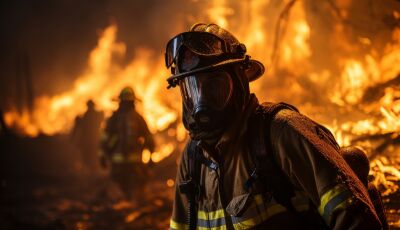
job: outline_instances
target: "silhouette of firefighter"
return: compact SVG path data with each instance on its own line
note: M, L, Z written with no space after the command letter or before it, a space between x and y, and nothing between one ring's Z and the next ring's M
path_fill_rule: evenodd
M104 167L108 167L108 162L111 162L111 177L118 185L127 198L130 199L142 192L145 187L145 181L149 173L147 166L142 161L142 152L146 149L154 153L154 142L152 136L144 119L135 109L135 102L138 100L135 96L133 89L130 87L125 87L121 92L119 96L119 107L107 121L106 126L102 134L101 146L102 150L101 162Z
M104 116L103 112L96 110L95 104L92 100L88 100L86 104L87 106L87 110L83 115L76 117L74 127L71 135L72 139L75 144L79 149L82 162L83 169L86 174L92 174L96 173L100 169L98 161L98 145L100 138L100 127L103 120Z
M168 78L169 88L179 86L183 103L183 122L190 135L177 172L175 197L170 229L343 229L388 229L378 190L370 190L367 178L369 167L368 159L363 151L353 148L340 148L330 131L302 114L294 106L284 103L259 103L255 95L250 93L249 82L258 79L264 72L264 65L246 55L246 47L230 33L216 24L195 24L189 31L177 35L167 43L165 57L167 68L171 68L172 76Z

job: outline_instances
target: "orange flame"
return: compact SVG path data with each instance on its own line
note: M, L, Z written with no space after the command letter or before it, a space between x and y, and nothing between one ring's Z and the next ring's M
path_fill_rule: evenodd
M287 13L286 21L278 26L279 14L290 1L286 0L276 4L269 0L238 1L233 3L223 0L213 0L204 12L206 18L226 28L238 37L240 41L247 45L248 52L254 58L261 61L268 67L266 76L250 86L263 101L268 96L268 100L286 100L297 105L301 111L331 128L341 145L349 145L354 137L361 135L394 132L400 132L400 91L398 87L385 87L384 94L379 100L363 105L363 95L369 87L389 81L400 73L400 28L394 28L390 42L386 41L383 52L379 53L375 50L361 55L357 48L374 45L374 40L365 36L359 36L350 43L347 38L348 26L338 20L332 27L332 38L331 42L344 51L336 54L338 62L320 69L313 61L315 53L310 38L321 31L314 31L303 1L295 2ZM126 65L122 65L116 60L125 58L126 46L122 43L116 41L117 25L111 25L103 31L96 48L90 53L87 68L75 83L72 90L53 97L40 97L35 100L35 108L31 116L27 111L19 115L16 110L6 111L5 118L7 125L17 127L29 135L36 135L41 132L48 134L67 132L72 125L75 116L83 112L85 102L93 96L98 108L105 111L109 115L116 105L112 100L125 85L131 85L143 102L138 104L138 109L144 116L152 133L164 130L178 119L181 108L178 90L166 91L165 77L169 74L163 66L161 54L156 54L150 49L137 49L135 53L136 58ZM154 154L143 152L143 161L160 161L173 152L176 146L162 143ZM339 9L338 16L348 19L351 1L337 1ZM180 140L184 140L186 132L181 124L176 129L168 130L168 135L175 136ZM350 111L357 115L345 117L347 121L343 122L340 118ZM373 163L382 170L387 162ZM393 16L398 18L400 14L394 10ZM274 49L279 56L273 60ZM275 40L277 30L281 36Z

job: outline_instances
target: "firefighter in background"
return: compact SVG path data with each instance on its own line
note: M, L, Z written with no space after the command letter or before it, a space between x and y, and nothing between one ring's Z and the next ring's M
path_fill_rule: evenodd
M148 169L142 161L142 153L144 149L154 152L155 145L152 136L144 119L135 109L135 101L139 100L135 96L133 89L130 87L126 87L120 92L119 99L119 107L108 120L102 133L101 146L101 161L103 166L107 167L109 162L111 162L111 177L118 185L127 198L130 199L136 194L142 192L145 186L145 180L149 173Z
M85 174L88 175L94 175L100 171L100 169L97 158L98 154L98 145L100 137L100 127L105 115L102 113L104 112L96 110L94 100L88 100L86 104L87 106L87 110L83 115L76 117L74 127L71 134L71 138L74 143L79 149L82 162L82 166Z
M214 24L196 24L189 31L177 35L167 43L165 57L167 68L171 68L172 76L168 78L169 88L179 86L183 103L183 122L190 136L177 171L176 189L170 228L175 229L351 229L388 229L377 213L366 186L366 175L357 175L351 166L341 154L342 150L338 145L329 130L301 114L293 106L283 103L259 103L255 95L250 93L249 82L258 79L264 72L264 65L246 55L246 47L229 32Z

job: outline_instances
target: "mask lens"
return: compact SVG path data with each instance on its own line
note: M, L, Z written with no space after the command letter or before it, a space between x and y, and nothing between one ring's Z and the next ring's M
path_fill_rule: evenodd
M165 59L167 68L168 68L171 66L175 59L182 43L182 36L179 35L175 37L168 42L166 49Z
M180 85L181 92L186 109L191 113L200 107L206 107L213 110L219 111L223 109L227 105L232 94L233 85L230 77L228 73L221 71L206 73L199 74L195 76L190 76L185 78L181 80Z

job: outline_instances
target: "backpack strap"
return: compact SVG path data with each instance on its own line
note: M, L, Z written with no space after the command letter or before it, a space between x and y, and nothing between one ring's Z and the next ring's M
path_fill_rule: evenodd
M208 159L203 155L201 147L200 148L201 143L197 141L190 140L188 148L186 152L188 155L188 162L189 180L184 181L179 184L179 190L187 196L189 202L188 205L188 220L189 230L196 229L197 223L197 203L202 191L201 189L202 187L200 181L201 165L204 165L212 170L216 171L219 166L209 159Z
M200 194L200 174L201 166L199 161L197 160L200 150L195 141L190 140L186 153L188 156L188 162L189 180L183 181L179 184L179 192L185 194L188 199L187 222L189 226L189 230L195 230L197 225L197 201Z

